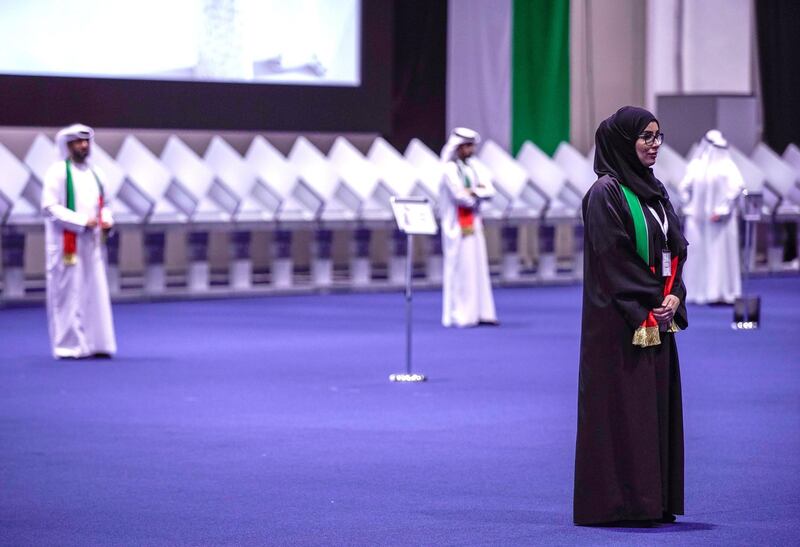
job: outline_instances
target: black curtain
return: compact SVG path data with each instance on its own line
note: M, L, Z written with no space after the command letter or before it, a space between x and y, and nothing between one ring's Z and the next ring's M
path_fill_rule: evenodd
M411 139L417 137L436 152L443 146L445 138L445 120L447 17L447 0L394 0L394 45L391 119L392 131L387 137L391 144L402 153Z
M778 153L782 153L788 144L793 142L800 145L800 3L796 0L763 0L756 2L757 36L764 114L764 141Z
M791 142L800 145L800 61L798 57L800 45L800 4L797 0L764 0L755 2L756 12L760 70L764 116L764 141L780 155ZM791 261L797 257L797 223L784 223L782 228L784 248L783 261Z

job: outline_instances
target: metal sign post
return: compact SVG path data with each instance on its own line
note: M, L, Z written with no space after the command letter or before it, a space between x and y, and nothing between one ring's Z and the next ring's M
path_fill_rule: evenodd
M745 192L742 199L743 209L743 218L745 225L745 236L743 274L742 284L743 290L742 296L734 301L734 315L731 327L736 330L750 330L759 328L760 318L760 297L747 294L747 289L750 267L753 261L755 230L756 223L761 219L761 212L763 204L763 195L759 193L749 193Z
M428 380L425 375L412 372L412 299L413 271L413 235L419 234L435 235L438 230L430 202L425 198L398 198L392 197L391 201L393 212L399 229L407 235L406 280L405 295L406 319L406 371L402 373L396 373L389 376L390 381L397 382L420 382Z

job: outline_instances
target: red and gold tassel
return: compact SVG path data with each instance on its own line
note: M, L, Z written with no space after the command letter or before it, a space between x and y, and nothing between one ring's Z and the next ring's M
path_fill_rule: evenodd
M457 209L458 222L462 232L462 236L466 236L474 234L474 211L472 208L459 206Z
M646 347L657 345L661 343L658 324L651 311L643 323L635 330L632 343L637 346ZM677 257L673 257L671 263L671 274L667 279L663 291L663 295L665 296L671 293L678 265L678 261ZM674 320L673 320L666 332L677 332L680 330ZM651 266L651 271L655 272L655 268Z

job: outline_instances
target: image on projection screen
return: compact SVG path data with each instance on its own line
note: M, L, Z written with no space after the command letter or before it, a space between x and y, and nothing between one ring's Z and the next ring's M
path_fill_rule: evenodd
M0 74L50 76L97 77L132 79L234 82L347 86L360 86L360 0L136 0L82 0L76 3L57 0L0 0Z

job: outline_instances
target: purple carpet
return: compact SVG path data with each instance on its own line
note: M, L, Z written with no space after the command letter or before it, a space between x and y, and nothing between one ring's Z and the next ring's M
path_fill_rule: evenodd
M675 524L650 529L574 527L571 518L580 305L579 286L496 290L500 327L449 331L439 326L440 294L417 292L414 302L414 369L431 377L424 385L390 384L388 374L405 371L404 297L399 293L283 297L114 305L120 355L112 361L54 362L49 356L43 308L0 309L0 545L325 545L800 545L800 277L756 279L749 286L762 297L762 329L748 332L731 330L731 307L690 307L690 330L677 335L682 366L686 443L686 515Z

